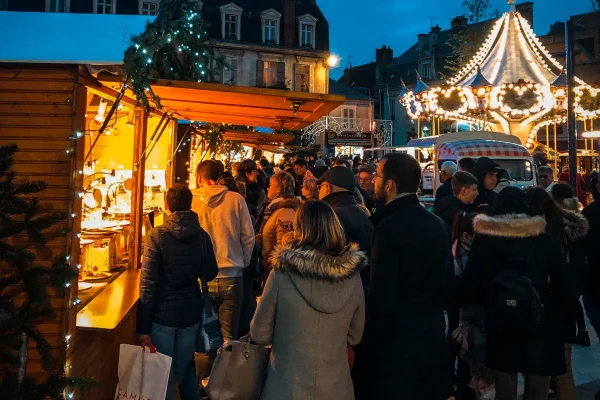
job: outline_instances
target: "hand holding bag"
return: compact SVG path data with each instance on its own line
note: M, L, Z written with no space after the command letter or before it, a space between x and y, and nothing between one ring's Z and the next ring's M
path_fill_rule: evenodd
M172 358L163 354L156 352L153 353L145 351L144 347L125 344L121 344L120 348L118 370L118 383L114 399L116 400L125 398L130 399L160 399L165 398L168 384Z
M250 334L237 341L229 342L229 345L220 349L214 363L206 391L211 400L258 400L261 394L265 377L266 368L269 361L270 349L251 342Z
M201 353L215 353L223 343L223 339L221 327L215 310L212 305L211 298L209 294L208 283L206 279L206 274L204 269L202 269L200 279L203 299L202 322L199 329L198 340L196 348L196 352ZM203 251L205 254L206 250L203 245Z

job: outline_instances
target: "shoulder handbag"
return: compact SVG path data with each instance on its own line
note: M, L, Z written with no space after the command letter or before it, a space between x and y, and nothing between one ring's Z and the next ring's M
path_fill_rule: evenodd
M223 339L221 327L209 293L208 284L206 277L206 273L204 268L202 268L200 277L203 300L202 321L199 331L196 352L201 353L214 353L223 345ZM204 242L204 233L202 240L203 257L206 253L206 248Z
M211 400L258 400L262 392L266 369L269 361L270 349L252 342L249 334L238 341L232 341L225 347L220 348L214 363L206 389L207 394Z
M258 278L263 274L264 270L264 266L262 260L262 250L260 245L258 243L262 241L256 239L251 258L250 264L244 271L244 282L249 282L253 281ZM263 221L268 204L264 204L261 208L259 212L255 226L255 237L262 234L262 230L264 226L264 221Z

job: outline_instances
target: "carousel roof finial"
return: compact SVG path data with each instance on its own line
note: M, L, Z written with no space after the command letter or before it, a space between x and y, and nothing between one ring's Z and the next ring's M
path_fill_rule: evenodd
M402 78L400 78L401 88L401 92L400 90L399 97L401 98L408 92L408 88L406 87L405 83Z
M417 95L430 89L427 85L423 82L421 77L417 70L415 70L417 79L417 83L414 92L414 94Z
M552 82L550 86L553 87L567 87L568 80L566 72L566 69L563 69L563 70L559 76Z
M478 66L477 69L477 74L473 80L470 85L471 88L476 87L481 87L492 86L491 84L485 77L482 73L480 66Z
M516 10L516 0L508 0L508 5L510 6L510 10L511 12L515 12Z

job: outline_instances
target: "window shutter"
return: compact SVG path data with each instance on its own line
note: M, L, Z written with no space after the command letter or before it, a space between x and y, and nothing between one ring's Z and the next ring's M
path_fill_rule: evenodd
M264 61L260 60L257 60L257 69L256 82L256 86L262 87L265 83L264 82Z
M295 64L294 67L295 72L294 91L301 91L301 84L302 66L299 64Z
M277 65L277 86L282 88L286 87L285 77L285 63L283 62L278 62Z
M223 71L224 65L223 67L222 63L217 60L213 60L213 78L215 83L223 83Z

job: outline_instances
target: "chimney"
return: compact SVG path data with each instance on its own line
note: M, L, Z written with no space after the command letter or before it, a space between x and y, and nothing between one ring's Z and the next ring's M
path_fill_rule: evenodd
M426 34L418 34L418 44L419 56L423 56L425 52L425 45L426 39L428 35Z
M429 35L429 49L432 54L436 54L437 52L439 31L440 33L441 29L436 23L436 26L432 27L431 28Z
M533 29L533 2L526 2L522 3L516 4L516 11L520 13L523 18L525 18L528 22L531 28Z
M294 47L295 43L296 31L296 0L282 0L283 28L283 45L289 47Z
M376 64L384 67L388 65L392 62L393 56L393 50L385 45L383 45L381 49L376 49Z
M457 30L466 28L468 25L468 19L464 16L457 16L451 20L451 26L453 30Z

